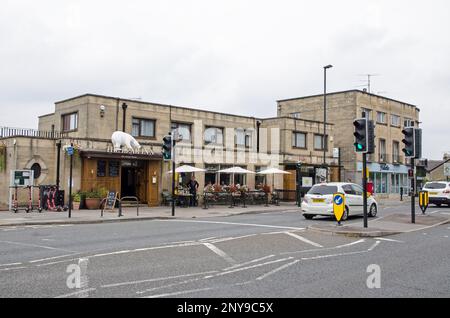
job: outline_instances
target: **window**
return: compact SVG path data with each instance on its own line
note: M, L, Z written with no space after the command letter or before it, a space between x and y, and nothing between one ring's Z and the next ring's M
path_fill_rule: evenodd
M292 112L294 113L290 113L289 116L297 119L300 119L300 112Z
M400 127L400 117L396 115L391 115L391 125L396 127Z
M317 150L324 150L326 146L325 144L324 146L324 140L323 135L314 134L314 149Z
M386 124L386 113L382 112L377 112L377 123Z
M351 195L355 195L355 192L351 185L347 184L348 185L343 185L342 188L344 190L345 194Z
M247 131L239 128L235 130L235 143L237 147L243 147L250 148L251 146L251 138L252 134L251 131Z
M42 170L40 165L39 163L35 163L31 166L31 170L34 172L33 176L34 174L34 179L38 179L41 175L41 170Z
M306 149L306 133L298 132L294 132L292 138L292 147L297 148L301 148Z
M337 192L338 190L337 186L316 185L315 185L308 191L308 194L317 195L331 195Z
M400 159L399 146L399 142L395 141L393 141L393 163L400 163Z
M371 118L372 110L366 108L362 108L362 117L364 118L368 118L370 120Z
M155 120L147 119L132 118L132 136L135 137L149 137L154 138L155 136Z
M189 142L191 141L191 124L179 123L172 123L171 125L171 129L173 130L178 129L178 133L181 135L182 139L182 141Z
M379 142L379 161L381 162L385 162L386 160L386 140L384 139L380 139Z
M215 127L208 127L205 129L204 136L204 140L206 145L211 144L219 145L223 145L223 128Z
M406 118L404 120L404 127L413 127L414 125L414 120Z
M353 190L354 194L359 196L363 194L363 188L357 185L352 184L351 186Z
M63 129L61 130L64 132L72 131L77 130L78 126L78 113L70 113L72 114L67 114L62 116Z

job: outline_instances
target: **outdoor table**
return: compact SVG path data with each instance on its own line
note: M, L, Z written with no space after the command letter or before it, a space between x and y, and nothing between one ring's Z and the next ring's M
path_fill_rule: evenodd
M194 195L190 194L180 193L182 194L177 194L176 197L178 201L179 202L181 207L189 207L190 201L193 196Z

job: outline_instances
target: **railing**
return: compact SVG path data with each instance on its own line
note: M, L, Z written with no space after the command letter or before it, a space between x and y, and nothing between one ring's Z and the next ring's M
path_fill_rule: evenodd
M0 127L0 138L19 137L31 137L44 138L55 139L67 137L67 133L63 133L55 131L44 131L33 129L22 128L4 127Z

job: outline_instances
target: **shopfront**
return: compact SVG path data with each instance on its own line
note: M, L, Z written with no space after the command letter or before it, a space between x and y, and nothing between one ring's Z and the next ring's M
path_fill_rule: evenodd
M410 185L408 177L408 167L403 165L380 164L376 163L371 163L367 165L369 170L369 182L373 182L374 188L375 193L380 194L400 194L402 188L404 194L408 193ZM357 168L358 172L362 173L362 163L358 163Z
M114 153L85 151L81 153L82 161L81 191L90 191L104 189L120 193L120 197L130 196L134 196L138 198L140 202L156 207L159 203L159 193L161 170L161 159L159 155L145 155Z

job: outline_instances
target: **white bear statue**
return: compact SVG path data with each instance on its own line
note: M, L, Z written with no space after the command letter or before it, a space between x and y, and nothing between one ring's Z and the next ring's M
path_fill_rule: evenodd
M114 151L120 151L121 147L124 146L128 149L133 150L139 150L141 147L134 137L127 133L125 133L121 131L118 131L114 132L111 138L114 149Z

